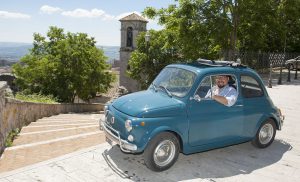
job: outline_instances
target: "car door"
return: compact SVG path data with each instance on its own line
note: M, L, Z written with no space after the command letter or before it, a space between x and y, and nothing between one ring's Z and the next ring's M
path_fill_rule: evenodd
M243 98L244 102L244 116L245 114L244 121L244 136L247 137L253 137L256 133L256 128L261 118L263 117L265 108L269 108L269 102L266 97L264 92L262 83L260 82L258 78L253 75L244 75L242 74L240 79L241 81L241 94Z
M209 75L202 79L202 80L192 100L191 98L188 105L188 115L190 124L189 127L189 144L192 146L198 146L207 144L216 143L233 140L237 140L241 136L243 128L243 105L242 100L238 94L237 100L233 106L229 107L219 103L216 101L209 98L205 98L208 91L213 84L212 75ZM232 75L235 79L237 78L233 75ZM238 84L234 85L238 87ZM201 98L200 102L198 98Z

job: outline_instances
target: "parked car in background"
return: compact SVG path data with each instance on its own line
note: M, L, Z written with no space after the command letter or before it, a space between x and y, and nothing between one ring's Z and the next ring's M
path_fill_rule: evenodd
M287 69L290 68L292 70L296 69L297 66L297 69L300 69L300 56L297 57L292 59L290 59L285 62L285 66ZM297 64L299 65L296 65Z
M220 62L205 60L199 60L192 64L174 64L166 66L156 78L147 90L134 93L123 96L115 100L105 107L105 120L100 122L100 127L105 133L107 142L113 145L117 144L124 153L143 153L146 166L153 171L162 171L171 167L176 161L180 152L186 154L190 154L240 143L251 141L257 148L264 148L269 146L273 141L276 134L276 130L281 130L284 118L279 109L272 102L259 75L254 70L242 65L230 62ZM223 75L227 75L229 80L228 84L236 90L238 94L237 98L234 104L230 106L224 105L209 97L209 91L213 89L217 79Z

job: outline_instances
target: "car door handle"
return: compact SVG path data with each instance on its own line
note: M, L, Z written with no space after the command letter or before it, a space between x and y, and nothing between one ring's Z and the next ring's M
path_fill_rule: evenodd
M234 106L238 107L243 107L243 105L241 104L237 105Z

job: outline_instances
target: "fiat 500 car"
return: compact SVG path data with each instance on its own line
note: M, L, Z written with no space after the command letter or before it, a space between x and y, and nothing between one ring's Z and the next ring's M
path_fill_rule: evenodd
M258 148L264 148L269 146L273 141L277 130L281 130L284 118L280 110L273 103L266 90L260 77L254 70L242 65L226 62L198 61L193 64L174 64L166 66L155 79L147 90L134 93L123 96L115 100L111 103L105 106L105 120L100 122L100 127L105 133L106 141L113 145L117 144L124 153L139 153L143 155L146 166L153 171L162 171L171 167L177 160L179 153L190 154L245 142L250 141ZM237 96L235 101L231 106L222 104L206 96L216 83L216 77L220 75L225 75L229 78L228 85L236 90Z

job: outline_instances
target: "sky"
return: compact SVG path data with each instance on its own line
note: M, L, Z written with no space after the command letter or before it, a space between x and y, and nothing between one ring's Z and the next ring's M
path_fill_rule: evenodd
M90 36L95 38L97 42L97 45L110 46L120 46L120 24L119 19L133 12L140 14L146 7L165 8L170 4L174 4L175 0L0 0L0 42L12 42L33 43L33 33L39 33L45 37L50 25L65 29L65 32L79 32L86 33ZM154 20L150 20L147 25L147 29L153 29L158 30L163 28Z

